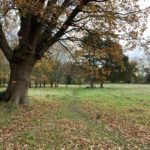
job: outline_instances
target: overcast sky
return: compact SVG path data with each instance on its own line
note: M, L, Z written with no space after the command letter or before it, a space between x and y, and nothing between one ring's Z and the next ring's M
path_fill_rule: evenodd
M150 0L141 0L140 5L141 3L141 8L150 7ZM150 37L150 14L149 16L147 26L148 28L146 32L145 33L145 37Z
M131 51L127 51L126 53L131 59L135 59L135 57L142 58L144 58L144 51L142 51L140 47L137 47L135 50ZM140 3L141 9L143 9L147 7L150 7L150 0L142 0L138 3ZM149 38L150 40L150 14L148 20L147 25L147 29L144 34L145 39L146 38Z

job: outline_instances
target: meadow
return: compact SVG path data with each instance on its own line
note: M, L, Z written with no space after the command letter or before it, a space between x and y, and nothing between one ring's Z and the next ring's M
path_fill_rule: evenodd
M47 150L108 150L106 149L115 150L124 150L128 149L133 150L150 150L150 85L112 84L106 84L103 89L97 88L90 89L85 86L75 86L71 85L66 88L62 86L58 88L31 88L29 91L30 105L22 107L11 107L5 103L0 103L0 149L4 149Z

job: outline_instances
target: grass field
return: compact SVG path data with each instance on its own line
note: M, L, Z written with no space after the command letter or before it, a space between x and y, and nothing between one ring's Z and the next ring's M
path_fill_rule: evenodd
M36 150L109 150L124 150L128 149L133 150L150 150L150 85L128 85L108 84L102 89L96 88L92 89L88 88L75 86L55 88L32 88L29 92L29 96L31 101L30 106L26 107L12 108L9 105L1 103L0 106L0 149Z

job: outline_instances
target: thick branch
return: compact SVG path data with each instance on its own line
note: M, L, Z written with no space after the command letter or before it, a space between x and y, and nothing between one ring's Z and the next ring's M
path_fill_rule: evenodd
M29 13L27 13L25 17L23 15L21 18L21 23L20 27L21 25L20 30L18 33L19 39L19 43L21 47L27 46L29 41L28 42L29 38L30 29L31 21L31 17L32 15L30 11Z
M52 15L53 17L52 16L52 21L48 23L47 23L49 27L46 27L45 31L43 33L39 39L38 42L37 46L38 48L41 44L42 43L48 39L48 37L49 39L52 33L52 30L56 27L58 22L57 22L59 17L60 17L63 11L70 5L71 1L72 0L64 0L64 2L63 2L61 7L61 11L58 11L58 13ZM57 0L51 0L50 2L49 0L48 6L50 6L56 4Z
M38 53L40 53L40 55L43 54L47 49L48 51L48 48L54 44L54 43L58 41L61 36L64 35L65 31L70 27L73 21L73 20L82 9L85 5L89 3L91 0L83 0L82 3L75 8L67 19L57 33L51 38L47 39L41 43L41 45L38 50Z
M4 54L8 61L10 61L12 57L12 53L13 53L6 39L2 28L2 24L0 24L0 47L2 50Z

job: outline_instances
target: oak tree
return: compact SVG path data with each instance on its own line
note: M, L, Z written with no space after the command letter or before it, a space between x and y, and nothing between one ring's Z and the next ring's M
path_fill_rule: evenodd
M57 42L71 41L80 39L81 36L90 29L97 29L97 31L101 31L100 33L103 38L110 36L114 38L120 38L129 39L128 46L134 46L137 39L139 40L139 35L141 35L145 28L146 24L145 25L146 14L148 9L140 10L138 0L119 1L111 0L2 0L0 3L0 47L5 55L9 62L10 68L10 78L6 92L6 96L5 99L17 105L20 104L27 104L28 100L27 96L31 73L36 62L41 59L45 52ZM8 40L6 32L8 29L12 29L14 33L17 31L18 41L17 43L18 45L12 48ZM108 32L107 36L105 30L110 31L114 32ZM14 31L14 25L17 26Z
M81 65L85 71L86 73L87 79L90 83L91 88L95 87L94 86L94 83L100 83L100 87L102 88L104 82L112 70L115 63L119 65L122 69L124 68L122 60L123 56L123 52L122 47L119 43L115 42L108 38L106 39L102 39L100 35L95 31L92 31L85 35L83 39L83 44L80 46L82 47L80 50L76 51L76 55L77 59L79 59Z

